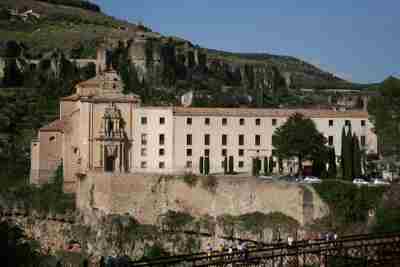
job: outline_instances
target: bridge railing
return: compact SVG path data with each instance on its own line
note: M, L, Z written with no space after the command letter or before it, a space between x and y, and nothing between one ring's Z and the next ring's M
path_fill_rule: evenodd
M309 241L299 241L295 242L290 246L286 243L282 243L266 245L262 247L249 247L245 252L233 251L232 253L215 251L208 255L205 253L201 253L182 255L178 255L170 257L163 257L151 260L144 260L131 262L131 266L198 266L221 265L234 262L258 261L262 259L265 261L270 261L288 259L292 257L296 258L298 263L300 257L305 261L307 257L316 259L316 255L323 257L330 257L338 255L346 256L347 252L357 251L358 255L353 255L352 258L357 257L363 257L367 254L370 247L375 249L372 250L376 255L379 247L391 246L400 247L400 233L385 233L381 234L357 235L349 236L345 236L337 240L331 241L327 241L322 239Z

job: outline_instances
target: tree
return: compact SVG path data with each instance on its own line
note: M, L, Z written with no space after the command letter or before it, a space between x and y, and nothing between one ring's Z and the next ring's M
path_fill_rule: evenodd
M289 117L285 124L276 129L272 137L272 143L275 149L277 155L283 159L289 159L295 157L297 157L299 165L299 170L302 171L302 164L303 160L308 159L316 158L320 153L324 153L326 140L324 136L317 130L314 122L310 118L306 118L303 114L295 113Z
M210 162L209 157L205 157L207 158L204 158L204 175L209 175L210 169Z
M230 174L234 174L234 158L235 157L231 156L229 158L229 172Z
M269 174L268 161L268 157L264 157L264 175L268 175Z
M378 137L378 143L379 153L385 156L393 156L398 157L400 150L400 79L393 77L388 77L379 87L379 95L370 98L368 105L368 111L371 121L374 125L375 130Z
M336 157L335 150L333 146L330 150L329 148L328 163L328 178L333 179L335 179L337 175Z
M269 165L268 163L269 169L269 173L271 174L273 173L274 163L273 157L272 154L269 158Z
M342 175L343 180L346 176L346 164L347 160L346 155L346 150L345 148L347 144L346 141L346 136L345 127L342 128L341 141L341 162L340 160Z
M352 180L353 176L353 140L352 129L351 124L349 124L345 140L345 145L346 165L346 177L344 177L345 179Z
M355 178L360 177L362 173L361 170L361 154L358 137L354 134L352 139L353 151L353 160L352 164L353 168L353 178Z

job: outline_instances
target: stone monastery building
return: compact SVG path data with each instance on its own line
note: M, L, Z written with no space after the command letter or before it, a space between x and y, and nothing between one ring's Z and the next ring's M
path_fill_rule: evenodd
M299 109L295 110L287 109L214 108L164 107L141 106L140 97L132 94L126 95L122 93L123 83L115 71L106 71L91 79L76 85L76 94L60 99L60 118L39 130L37 140L32 141L31 172L31 183L39 184L46 183L60 164L63 163L64 179L64 189L68 192L75 192L80 178L85 177L90 172L165 174L199 173L200 157L210 157L210 173L223 173L223 163L225 156L234 158L234 168L235 172L252 173L252 159L256 157L263 158L272 154L272 133L292 114L299 112L313 119L319 131L325 135L330 146L334 146L337 154L341 151L341 134L343 125L351 123L353 131L359 137L362 147L371 152L377 152L377 141L366 111L346 111ZM286 171L293 163L289 161L284 163Z

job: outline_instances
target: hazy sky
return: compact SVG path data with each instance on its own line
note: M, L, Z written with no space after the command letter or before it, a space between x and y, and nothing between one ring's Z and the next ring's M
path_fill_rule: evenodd
M133 22L142 21L145 25L162 34L178 36L204 47L235 52L264 52L298 57L346 79L356 82L378 82L390 75L400 76L400 0L337 0L333 1L319 0L240 0L157 0L91 0L100 4L103 10L110 15Z

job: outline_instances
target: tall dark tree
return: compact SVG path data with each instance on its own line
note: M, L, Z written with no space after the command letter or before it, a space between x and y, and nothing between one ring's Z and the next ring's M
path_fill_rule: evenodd
M346 162L346 176L345 178L349 180L352 180L353 176L353 141L352 128L350 123L347 128L346 139L345 138Z
M362 173L361 166L361 154L358 137L354 134L352 139L353 147L353 165L353 178L355 178L360 177Z
M264 175L268 175L269 174L268 161L268 157L264 157Z
M22 85L23 81L24 78L22 73L17 64L17 60L13 58L14 59L7 59L6 62L4 70L3 82L3 86L8 87L17 87Z
M346 167L347 169L346 164L348 160L347 161L346 148L347 145L346 140L346 132L345 127L342 128L341 141L341 162L340 160L342 175L342 177L344 180L346 176L347 178Z
M315 123L310 118L306 118L303 114L295 113L289 117L285 124L276 129L272 137L272 143L275 149L277 156L283 159L289 159L295 157L298 159L299 166L299 170L302 171L302 164L303 160L316 158L320 153L325 153L326 147L325 148L326 138L316 128Z
M335 150L333 146L331 149L329 149L328 169L328 178L333 179L335 179L337 175L336 157Z

